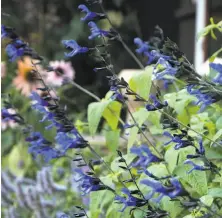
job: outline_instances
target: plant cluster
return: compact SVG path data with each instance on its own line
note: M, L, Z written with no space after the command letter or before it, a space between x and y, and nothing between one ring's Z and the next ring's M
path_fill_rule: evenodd
M28 144L28 151L37 162L43 160L54 167L59 161L69 163L66 167L67 172L57 180L64 185L56 184L49 168L44 168L38 171L36 180L24 178L18 178L5 172L2 173L3 189L2 193L5 217L31 216L32 213L37 217L49 217L53 216L62 217L141 217L152 218L169 217L173 218L212 217L222 217L222 190L221 186L222 148L222 118L221 114L222 86L222 64L210 63L212 73L207 77L201 77L175 43L165 38L161 29L156 27L154 35L148 43L139 38L134 38L137 56L130 50L106 13L101 0L87 0L88 6L81 4L78 8L84 15L80 20L87 23L90 31L89 40L96 40L96 47L88 47L79 44L73 39L61 41L66 50L65 55L67 59L79 55L93 55L100 60L94 71L106 71L110 74L107 78L110 85L110 90L103 100L83 88L78 87L83 91L93 97L97 102L90 103L87 110L88 116L88 130L91 135L95 137L102 117L106 122L101 132L105 137L107 146L104 150L92 145L85 137L81 128L73 123L67 114L66 108L62 106L59 98L45 80L45 75L40 73L39 66L44 66L48 74L58 72L52 66L48 66L44 59L16 34L14 29L2 25L2 39L8 41L5 50L11 62L29 57L31 61L30 73L37 86L30 96L31 105L30 109L37 112L40 118L37 122L44 126L44 132L39 132L34 125L30 125L13 104L11 97L5 98L2 110L2 122L12 122L20 127ZM109 49L113 42L119 42L141 69L139 73L134 74L129 83L116 75ZM99 29L99 21L103 19L107 19L112 27L108 30ZM69 76L64 76L60 85L76 85ZM122 120L120 115L123 108L129 113L130 119L127 123ZM130 99L141 104L135 106L135 111L130 111L129 106L133 103ZM88 9L93 4L100 8L100 12L95 12ZM143 64L139 58L147 59ZM53 132L52 137L46 137ZM14 205L13 199L18 199ZM120 143L121 138L125 143Z

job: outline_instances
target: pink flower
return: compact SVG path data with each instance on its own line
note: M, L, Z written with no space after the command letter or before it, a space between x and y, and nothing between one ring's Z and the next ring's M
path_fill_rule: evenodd
M66 79L73 80L75 75L75 72L71 64L71 62L66 62L62 60L60 61L51 61L49 64L49 66L53 68L53 71L49 72L48 73L46 77L46 83L53 86L61 86L65 78Z

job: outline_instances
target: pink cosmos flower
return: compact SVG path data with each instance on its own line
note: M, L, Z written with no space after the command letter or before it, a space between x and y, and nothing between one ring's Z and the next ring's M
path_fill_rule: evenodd
M53 86L61 86L65 78L66 79L73 80L75 76L75 72L71 64L71 62L66 62L62 60L60 61L51 61L49 64L49 66L53 68L53 71L47 73L46 79L46 83Z

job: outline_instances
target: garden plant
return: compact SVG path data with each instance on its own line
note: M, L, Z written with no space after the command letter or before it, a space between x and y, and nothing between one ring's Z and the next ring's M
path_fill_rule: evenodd
M2 215L7 218L24 217L47 218L51 217L66 218L79 217L102 218L126 218L130 217L141 218L193 218L222 217L222 76L222 64L214 63L215 58L221 54L221 48L210 57L210 73L201 77L184 54L175 43L165 36L161 28L157 26L150 41L146 42L139 38L134 38L135 52L130 49L106 12L101 0L89 0L78 6L82 16L81 20L89 29L90 48L70 38L62 40L65 61L57 61L49 62L39 54L16 32L16 28L2 24L1 30L2 46L7 64L2 64L2 175ZM74 79L75 73L68 59L80 56L96 57L98 65L94 69L94 74L106 71L110 75L105 78L109 81L110 91L101 99L95 94L77 84ZM95 99L87 107L87 119L76 117L71 108L66 107L60 97L60 87L74 87ZM120 78L115 70L110 49L113 43L117 43L138 65L141 70L136 72L127 83L124 78ZM222 33L222 22L215 23L211 17L211 24L200 33L199 37L211 36L216 40L216 35ZM108 21L111 27L108 31L100 28L101 19ZM17 63L18 68L17 75L14 79L10 73ZM125 121L121 115L124 110L129 118ZM90 7L97 8L97 12L91 11ZM104 137L105 142L101 143ZM129 109L133 105L133 110Z

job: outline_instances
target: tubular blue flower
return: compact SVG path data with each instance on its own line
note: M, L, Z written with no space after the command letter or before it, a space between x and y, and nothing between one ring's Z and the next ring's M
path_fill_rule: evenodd
M15 114L10 113L6 108L2 108L1 111L2 120L6 121L15 120Z
M3 25L1 25L1 38L4 39L2 38L6 38L10 35L9 34L5 26Z
M165 196L167 196L171 198L172 199L177 197L183 195L184 191L179 181L175 178L171 178L170 181L170 186L165 186L159 181L151 180L147 179L141 180L141 184L147 185L148 186L152 188L152 190L146 197L148 200L152 198L155 193L159 193L160 195L155 199L151 199L154 201L158 203L159 203L161 199Z
M150 52L144 52L144 54L147 58L148 56L148 62L147 60L146 64L149 65L155 60L155 56Z
M110 35L110 32L108 31L102 30L98 28L95 22L91 21L88 23L88 25L90 28L91 34L88 38L90 39L88 40L91 40L97 37L102 37L102 36L106 37Z
M160 52L156 50L152 50L151 53L152 56L156 59L160 59L160 58L165 60L166 61L170 60L172 58L170 56L164 55L160 53Z
M123 93L122 95L118 90L117 88L116 91L114 91L114 93L111 97L112 100L119 101L121 103L122 103L126 100L124 96L123 97ZM113 91L114 89L111 90Z
M157 63L154 68L154 73L156 81L157 80L167 79L166 76L175 76L177 72L177 69L172 67L170 63L164 59L165 58L160 57ZM158 69L160 66L160 70ZM169 79L170 81L173 79Z
M161 109L164 107L168 106L168 104L166 100L164 103L162 103L158 100L157 100L156 96L152 95L150 95L151 100L152 98L153 104L148 104L146 105L146 109L149 111L153 111Z
M81 17L81 21L88 21L92 20L96 18L100 18L100 19L105 17L105 15L100 13L91 12L87 7L86 5L82 4L78 6L78 9L82 10L80 11L86 13L86 16L82 18Z
M167 131L163 133L163 135L171 138L171 140L163 144L166 145L167 145L171 143L172 142L176 143L176 145L174 147L175 150L178 150L185 147L192 146L193 146L193 142L189 140L183 140L181 139L185 136L182 134L174 134L173 136L168 132Z
M71 50L71 52L69 53L64 53L66 57L72 57L79 53L85 53L89 51L90 50L86 47L83 47L79 46L77 42L74 40L62 40L62 43L66 48Z
M203 171L210 170L211 170L211 168L207 166L202 165L198 165L196 164L192 161L188 159L188 160L185 161L184 164L190 164L190 165L194 167L186 173L190 174L193 170Z
M135 38L134 40L134 44L136 44L138 48L137 47L136 51L138 54L142 54L146 52L148 52L149 47L147 43L143 41L139 38Z
M19 39L15 39L17 40L13 40L11 43L6 46L5 50L11 62L15 61L18 57L22 57L27 49L29 49L26 44L27 43L25 43Z
M205 108L213 103L214 103L218 100L215 97L213 93L204 93L204 91L200 89L195 89L195 85L188 85L187 88L187 92L191 95L195 95L195 96L198 100L199 101L195 102L196 105L200 105L201 104L200 110L198 111L200 112L204 111Z
M48 106L48 102L42 99L36 92L32 92L30 96L30 98L32 101L32 107L33 109L38 111L41 112L45 112L46 110L46 106Z
M1 37L2 39L6 38L15 39L19 37L15 34L13 29L9 27L4 26L6 25L1 25Z
M197 152L198 154L205 155L205 149L203 145L203 141L201 138L199 141L199 148Z
M131 195L131 193L129 189L125 188L123 188L122 191L123 194L127 195L127 197L117 196L113 199L119 202L117 203L121 203L124 204L123 208L119 211L122 212L128 207L139 207L143 206L148 202L142 199L137 198Z
M5 109L7 108L2 108L1 111L1 115L2 121L6 122L11 121L21 124L24 124L24 121L22 117L19 114L15 114L17 113L11 108Z
M43 137L40 132L32 132L30 136L26 138L26 142L27 140L31 145L28 150L28 151L34 155L34 157L35 159L37 155L41 155L43 156L45 161L48 162L52 159L54 158L58 158L64 155L65 154L51 147L51 143L45 139Z
M96 191L103 190L107 187L106 186L102 184L99 178L94 177L84 174L81 169L75 169L75 171L80 177L74 181L78 182L81 189L82 193L83 196L91 192L92 191Z
M210 63L210 67L214 70L218 72L218 73L217 77L213 79L213 82L217 83L221 85L222 85L222 64Z
M56 141L64 151L67 151L68 149L75 148L84 148L88 146L87 141L84 140L77 135L75 135L75 138L70 137L67 133L63 132L59 132L56 136Z
M155 162L160 162L161 160L156 156L152 154L147 145L142 145L139 147L133 146L130 150L130 152L135 154L137 155L139 159L135 162L132 163L131 166L136 167L146 168L148 167L150 163Z

